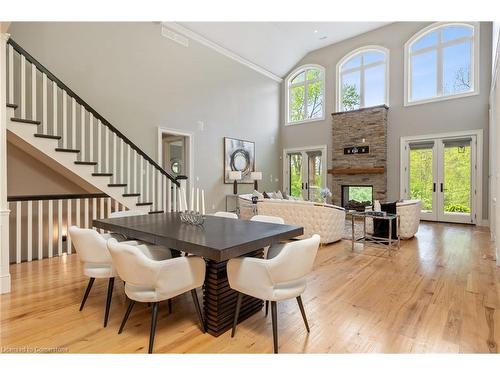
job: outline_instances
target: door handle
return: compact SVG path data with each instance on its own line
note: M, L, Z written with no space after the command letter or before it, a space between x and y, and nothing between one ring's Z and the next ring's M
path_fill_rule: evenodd
M440 192L443 193L443 183L440 183Z
M434 181L433 186L433 192L436 192L436 184Z
M308 184L306 181L305 187L306 191L308 188Z
M304 189L304 184L302 181L301 188L303 191Z

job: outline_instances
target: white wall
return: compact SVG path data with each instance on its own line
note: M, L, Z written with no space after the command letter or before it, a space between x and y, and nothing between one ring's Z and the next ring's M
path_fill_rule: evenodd
M329 166L331 165L332 123L330 114L335 111L335 68L340 59L353 50L368 45L380 45L390 50L390 79L388 125L388 153L387 157L388 181L388 199L399 199L399 167L400 136L421 135L473 129L484 129L483 167L483 219L488 219L488 102L491 74L491 40L492 26L490 22L481 22L480 45L480 94L475 96L404 107L404 43L417 32L430 24L422 22L397 22L312 52L305 56L296 66L313 63L325 66L326 88L326 109L325 120L293 126L284 126L285 116L285 96L286 83L282 83L282 147L296 147L327 143L329 151Z
M95 109L154 159L158 157L158 127L174 128L194 134L194 180L199 177L199 186L207 190L207 208L224 209L225 195L232 193L232 185L223 185L223 137L227 136L256 142L256 169L263 171L264 180L259 185L266 190L277 189L280 168L278 142L279 132L279 102L280 88L278 83L192 40L187 48L161 36L161 25L157 23L111 23L62 23L56 22L34 23L21 23L13 22L9 31L15 40ZM240 185L241 192L251 192L254 185Z

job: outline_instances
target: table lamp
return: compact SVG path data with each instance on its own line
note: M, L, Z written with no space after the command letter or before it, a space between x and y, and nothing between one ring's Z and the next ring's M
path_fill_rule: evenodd
M233 180L233 194L236 195L237 195L237 181L242 179L242 175L241 171L230 171L229 174L228 178L231 180Z
M262 180L262 172L251 172L251 179L254 180L254 189L257 190L258 190L258 181Z

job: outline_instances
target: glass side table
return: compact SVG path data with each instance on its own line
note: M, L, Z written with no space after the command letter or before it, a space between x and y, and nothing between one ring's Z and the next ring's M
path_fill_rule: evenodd
M397 241L397 249L400 250L400 222L399 215L383 212L368 211L364 212L351 212L352 236L351 242L352 247L352 251L354 251L354 243L362 243L365 245L366 241L380 245L388 246L389 254L390 256L393 249L393 243ZM366 218L388 220L389 228L388 238L373 236L366 233ZM363 221L363 236L359 238L356 238L355 231L355 221L357 217ZM397 232L396 234L397 239L392 239L392 224L395 219Z

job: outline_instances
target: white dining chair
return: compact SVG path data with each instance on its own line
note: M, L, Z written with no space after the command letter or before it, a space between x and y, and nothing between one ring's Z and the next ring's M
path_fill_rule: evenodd
M213 216L228 218L233 219L238 219L238 218L237 214L229 212L222 211L218 211L213 214Z
M152 309L151 326L148 352L152 354L156 328L159 303L184 293L190 290L197 314L202 332L205 333L205 327L197 295L196 289L203 285L205 278L205 262L202 258L194 256L179 257L160 261L153 260L143 254L136 246L110 239L107 244L113 263L120 278L125 281L125 293L130 301L118 332L121 335L135 302L153 303Z
M263 222L277 224L286 224L283 218L275 216L263 215L255 215L249 220L259 222ZM273 244L275 245L264 247L264 258L269 259L273 258L282 250L283 246L279 244ZM269 306L269 302L267 299L265 302L265 316L268 317Z
M106 303L104 321L104 327L107 326L114 284L114 280L117 274L112 262L106 243L106 238L95 230L80 228L72 225L69 229L69 233L77 254L83 264L83 271L84 275L89 277L89 282L85 291L79 310L82 311L94 283L95 279L108 279L108 286ZM133 244L138 246L145 255L153 259L159 260L171 258L171 254L169 250L159 246L144 244L137 241L127 241L122 243Z
M273 331L274 353L278 353L277 306L277 302L288 299L296 298L308 333L310 331L302 301L301 296L306 288L306 276L311 272L320 242L320 236L315 234L310 238L285 244L279 254L271 259L264 259L248 257L235 258L228 261L227 266L227 273L230 287L238 292L238 296L236 306L231 337L234 337L243 297L245 295L271 302L272 323Z

